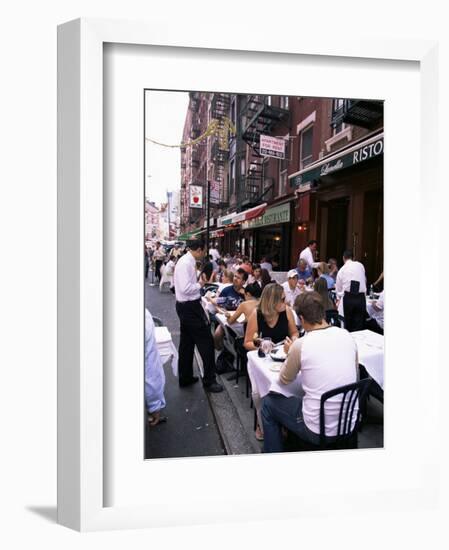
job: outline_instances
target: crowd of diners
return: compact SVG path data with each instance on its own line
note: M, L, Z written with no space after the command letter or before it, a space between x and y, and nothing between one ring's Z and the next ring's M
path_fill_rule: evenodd
M222 324L216 322L216 311L224 312L229 326L239 322L244 324L243 348L248 352L258 349L262 338L270 337L273 342L284 342L284 351L288 355L280 373L280 382L288 383L300 370L311 385L309 393L292 407L292 401L287 405L288 412L304 419L301 436L312 440L316 440L318 387L323 387L320 377L329 376L329 384L339 384L353 378L355 361L353 341L347 339L348 332L331 325L329 320L337 314L343 315L342 298L355 280L359 292L366 294L368 288L379 293L377 299L371 301L366 327L383 334L383 314L384 308L383 273L368 285L363 264L355 260L350 250L344 251L340 263L335 257L322 262L318 259L317 242L313 240L299 254L297 263L286 273L285 282L273 281L273 265L268 257L260 258L260 263L254 263L239 253L221 253L213 245L206 254L204 242L191 240L185 248L175 247L167 255L159 245L150 253L157 281L161 281L168 264L170 288L176 296L176 308L180 321L181 334L179 352L179 384L182 389L197 382L199 378L193 375L193 349L196 344L202 358L205 372L203 383L206 391L220 392L223 388L216 378L216 358L223 350L225 333ZM281 427L286 424L283 400L270 394L263 404L255 403L258 414L256 438L264 441L264 451L269 452L281 450ZM312 368L314 354L320 357L320 368ZM332 374L331 362L340 367L337 375ZM204 315L204 299L208 302L208 315ZM320 346L327 346L326 359ZM333 427L331 418L330 433Z

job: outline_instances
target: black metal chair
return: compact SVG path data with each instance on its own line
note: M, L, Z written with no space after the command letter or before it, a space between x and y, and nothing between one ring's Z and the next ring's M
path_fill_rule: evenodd
M366 308L366 297L365 293L360 293L359 291L360 285L358 281L351 281L350 290L345 292L343 298L344 328L350 332L364 330L366 320L368 316Z
M320 444L316 445L303 440L298 436L292 432L288 432L288 438L286 444L287 450L293 451L343 449L357 448L358 444L358 433L362 417L362 413L365 409L366 400L372 381L370 376L357 382L336 388L322 394L320 404ZM331 438L326 437L325 432L325 405L326 401L338 395L342 395L340 406L337 429L337 434ZM356 413L355 408L358 402L358 409Z
M341 318L337 310L331 309L325 311L326 321L329 325L335 326L339 328L341 327Z

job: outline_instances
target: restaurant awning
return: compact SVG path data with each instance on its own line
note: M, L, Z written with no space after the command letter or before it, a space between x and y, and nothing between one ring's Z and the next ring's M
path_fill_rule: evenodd
M290 187L296 188L300 191L309 189L313 181L337 171L357 164L383 154L383 132L378 133L340 150L309 165L300 171L289 176Z
M222 217L218 219L217 227L221 227L236 224L253 219L260 216L265 212L267 206L267 202L257 206L238 213L233 213Z
M201 233L201 230L196 229L196 230L189 232L187 232L177 237L175 240L184 241L186 241L193 238L200 233Z

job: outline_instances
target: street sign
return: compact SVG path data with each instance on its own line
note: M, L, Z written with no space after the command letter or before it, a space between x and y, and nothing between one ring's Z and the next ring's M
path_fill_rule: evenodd
M189 189L190 191L190 208L202 208L203 206L203 187L199 186L190 185Z
M285 138L278 138L270 136L264 135L260 135L260 145L259 150L261 155L266 156L274 157L276 158L285 159Z
M220 182L212 180L211 179L210 186L210 203L213 204L219 204L220 202Z

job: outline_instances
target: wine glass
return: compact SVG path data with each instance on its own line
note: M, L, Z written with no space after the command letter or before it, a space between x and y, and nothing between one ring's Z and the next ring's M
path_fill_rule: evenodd
M261 348L264 353L267 358L271 352L273 348L273 343L271 338L269 337L264 337L261 342Z

